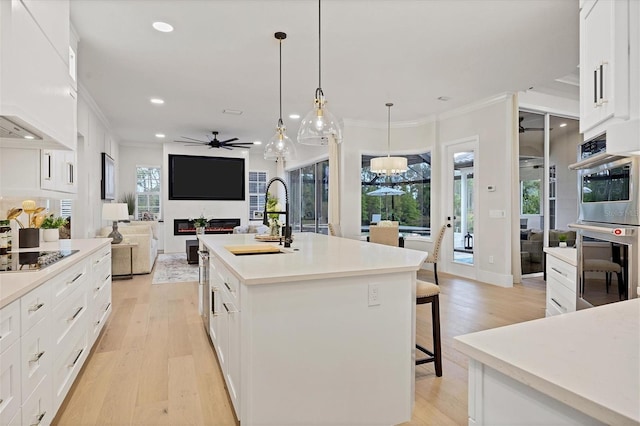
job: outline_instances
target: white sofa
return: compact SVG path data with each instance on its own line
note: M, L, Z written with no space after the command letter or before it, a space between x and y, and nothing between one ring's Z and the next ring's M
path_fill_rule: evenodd
M157 222L148 221L133 221L129 224L123 223L118 224L118 228L123 237L123 242L137 243L137 246L133 248L133 274L143 274L150 273L154 265L158 250L157 227ZM129 250L114 250L112 253L112 275L121 275L128 274L130 270L130 265ZM112 226L101 228L100 235L104 237L108 236L112 230ZM156 232L154 235L154 223Z

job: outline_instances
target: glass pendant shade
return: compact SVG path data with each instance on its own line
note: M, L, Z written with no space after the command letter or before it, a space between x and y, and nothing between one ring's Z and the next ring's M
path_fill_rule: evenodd
M299 143L307 145L317 145L326 146L329 142L329 138L332 136L338 144L342 142L342 133L336 117L323 105L319 107L320 101L316 100L316 107L308 113L303 119L300 126L297 137Z
M408 168L407 163L407 159L404 157L394 157L389 156L383 157L372 158L370 164L370 171L379 174L393 175L391 174L398 174L406 172Z
M296 150L295 145L291 139L286 134L286 127L278 127L274 136L269 141L265 147L264 154L264 159L269 160L275 160L282 159L286 161L294 159L296 156Z

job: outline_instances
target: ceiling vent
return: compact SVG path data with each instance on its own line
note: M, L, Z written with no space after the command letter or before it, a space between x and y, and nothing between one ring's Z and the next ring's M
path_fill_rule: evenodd
M0 117L0 138L11 139L20 139L37 140L41 140L42 138L36 134L13 122L4 117Z

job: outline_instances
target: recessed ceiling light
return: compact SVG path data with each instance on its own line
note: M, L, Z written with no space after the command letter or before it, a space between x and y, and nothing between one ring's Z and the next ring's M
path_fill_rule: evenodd
M445 102L450 100L451 98L447 96L439 96L437 99L441 101L444 101Z
M252 143L255 145L261 145L262 143L262 141L258 140L257 140Z
M300 117L300 115L298 114L290 114L289 117L291 119L299 119Z
M158 133L154 135L156 136L154 137L159 138L165 138L166 135L162 133Z
M225 114L238 115L240 115L244 112L240 110L228 109L224 109L223 112Z
M157 30L158 31L168 33L168 32L172 32L174 30L173 26L167 23L159 21L152 23L153 28Z
M562 123L558 126L561 127L566 127L567 125L567 123Z
M151 103L160 105L163 104L164 104L164 100L159 98L151 98L150 101Z
M30 135L25 135L24 138L26 139L33 140L34 138L34 136Z

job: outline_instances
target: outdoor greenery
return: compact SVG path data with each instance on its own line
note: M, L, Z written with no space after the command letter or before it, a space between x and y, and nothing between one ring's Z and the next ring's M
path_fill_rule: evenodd
M522 214L540 214L540 180L530 180L526 181L521 181L521 192Z

